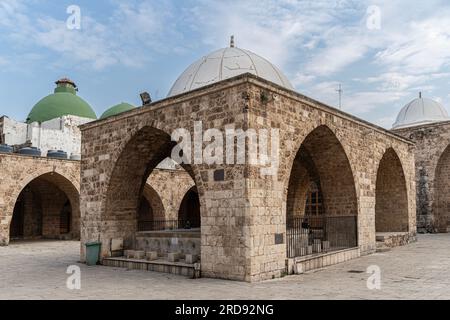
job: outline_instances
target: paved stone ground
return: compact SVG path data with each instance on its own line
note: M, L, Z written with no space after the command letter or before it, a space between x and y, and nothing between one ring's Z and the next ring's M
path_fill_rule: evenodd
M395 299L450 299L450 233L438 235L420 235L417 243L394 249L388 252L375 254L305 274L253 284L211 279L201 279L193 280L178 276L159 273L120 269L99 266L89 267L78 263L79 242L60 242L48 241L15 243L8 247L0 247L0 299L229 299ZM67 267L75 263L81 267L82 277L82 288L76 292L66 289ZM367 266L378 265L382 273L382 290L368 290L366 284L369 274L366 274Z

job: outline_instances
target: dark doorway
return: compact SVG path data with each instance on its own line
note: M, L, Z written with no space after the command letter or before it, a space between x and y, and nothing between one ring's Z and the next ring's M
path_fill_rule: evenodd
M71 223L72 211L70 201L67 201L64 205L63 209L61 210L60 217L60 234L62 235L70 233L71 229Z
M150 231L155 230L155 226L158 225L158 224L159 223L154 221L153 210L151 205L147 199L143 196L142 195L140 202L138 210L138 231Z
M193 228L200 228L200 204L197 190L194 186L186 193L180 206L179 213L179 220L183 221L186 226Z
M24 235L24 229L23 231L24 223L24 205L23 196L21 196L15 205L10 229L10 237L11 239L15 239L22 238Z

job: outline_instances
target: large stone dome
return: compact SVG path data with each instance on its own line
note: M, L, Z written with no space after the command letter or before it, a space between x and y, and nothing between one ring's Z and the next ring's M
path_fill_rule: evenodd
M169 97L187 92L207 85L245 73L251 73L266 80L270 81L291 90L294 90L290 82L277 67L265 59L247 50L234 47L234 40L232 39L230 47L221 49L213 52L195 62L186 69L175 82L168 95Z
M434 100L422 97L422 93L418 96L420 97L413 100L402 108L398 116L396 121L393 126L393 129L397 129L431 123L450 120L447 112L441 104Z
M41 100L33 107L26 120L27 123L39 122L40 123L67 115L72 115L92 119L97 119L95 112L93 110L88 103L76 95L76 86L74 82L68 79L63 79L56 81L57 86L53 94L47 96Z

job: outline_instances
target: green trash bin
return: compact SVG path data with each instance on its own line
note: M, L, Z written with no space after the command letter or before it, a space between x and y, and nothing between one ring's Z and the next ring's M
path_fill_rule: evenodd
M96 265L99 261L100 251L101 247L101 243L99 242L90 242L85 244L86 248L86 263L88 266L92 266Z

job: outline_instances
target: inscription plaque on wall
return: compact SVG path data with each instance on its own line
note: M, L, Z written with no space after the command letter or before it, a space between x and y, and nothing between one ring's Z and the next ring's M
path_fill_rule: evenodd
M226 180L224 178L224 171L225 170L222 169L214 171L214 181L222 181Z
M275 234L275 243L276 245L283 244L284 244L284 234L280 233L282 234Z

